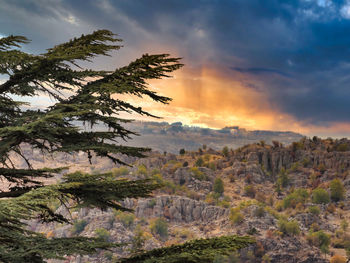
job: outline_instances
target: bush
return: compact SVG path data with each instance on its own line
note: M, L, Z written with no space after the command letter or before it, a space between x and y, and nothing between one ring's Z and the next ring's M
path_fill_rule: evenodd
M346 263L347 261L345 257L339 255L335 255L330 259L330 263Z
M321 188L316 188L312 193L312 202L318 204L326 204L330 202L330 198L328 193L325 189Z
M240 224L244 221L244 217L237 208L235 209L231 209L230 214L230 219L232 223L236 224Z
M134 235L131 245L131 249L130 250L131 254L135 254L138 253L143 252L144 242L145 244L146 239L145 234L140 225L135 226Z
M150 200L148 204L149 209L150 208L153 208L156 204L156 198L155 200L154 198Z
M343 219L340 224L341 229L342 229L345 233L347 229L349 225L350 224L346 221L348 220Z
M319 215L320 213L320 208L317 206L310 206L308 210L310 211L308 212L315 215Z
M213 191L218 194L222 195L224 192L224 184L221 178L216 178L214 182Z
M163 219L162 218L158 218L152 222L150 228L151 232L155 235L159 235L162 239L164 239L168 237L168 226L167 222Z
M181 148L183 149L180 149L179 153L180 155L184 155L185 153L185 149Z
M124 176L128 175L129 173L129 171L127 167L121 167L117 168L112 169L112 171L111 171L113 175L117 177Z
M294 235L298 235L300 232L300 230L298 222L296 220L288 221L284 219L280 219L278 222L279 230L285 235L293 236Z
M254 216L259 217L263 217L265 214L265 210L263 206L258 206L254 211Z
M229 155L229 150L227 146L225 146L224 148L223 146L222 152L225 157L228 157Z
M139 165L141 166L138 166L137 174L140 175L147 176L148 172L146 167L143 165Z
M216 164L214 162L210 162L208 165L208 168L214 171L217 169Z
M256 194L256 190L255 190L254 186L250 185L248 185L244 187L244 191L245 195L249 197L254 198Z
M81 233L85 228L87 224L88 224L86 220L78 220L74 222L73 226L73 230L72 232L77 235Z
M117 211L117 215L116 217L120 220L124 227L129 228L133 225L135 219L135 215L131 213Z
M200 157L196 160L195 165L197 167L203 167L204 165L204 161L202 157Z
M104 241L108 241L110 237L110 233L104 228L98 228L94 231L96 236L97 237L104 240Z
M294 192L290 194L283 199L283 207L284 209L292 207L293 208L294 208L299 204L304 204L306 201L309 195L306 189L304 189L300 188L293 191Z
M343 184L339 179L335 179L331 181L330 186L330 190L332 202L333 201L337 202L344 199L345 197L345 189Z
M329 249L329 247L331 240L329 235L320 230L321 231L314 232L310 234L307 238L307 239L311 244L320 248L323 253L327 253Z
M201 171L196 167L193 167L189 170L191 170L192 174L193 177L201 181L209 181L209 177Z

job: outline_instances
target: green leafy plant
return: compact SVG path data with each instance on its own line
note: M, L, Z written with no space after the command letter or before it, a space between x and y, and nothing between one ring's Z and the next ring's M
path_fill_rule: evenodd
M326 204L330 202L330 198L328 193L325 189L321 188L317 188L312 191L312 202L318 204Z
M345 189L343 184L339 179L335 179L331 181L330 186L330 194L332 201L338 202L339 201L343 200L345 197Z
M110 237L110 233L104 228L98 228L94 230L96 237L108 242Z
M152 233L159 236L163 239L166 239L168 236L168 225L166 221L162 218L158 218L152 222L150 226L150 229Z
M220 178L216 178L214 182L213 189L214 192L220 195L222 195L224 192L224 184L222 179Z
M288 221L284 219L279 219L278 223L279 229L283 234L291 236L295 235L299 235L300 231L299 225L297 221L296 220Z
M320 214L320 208L317 206L310 206L309 209L308 209L311 214L318 215Z

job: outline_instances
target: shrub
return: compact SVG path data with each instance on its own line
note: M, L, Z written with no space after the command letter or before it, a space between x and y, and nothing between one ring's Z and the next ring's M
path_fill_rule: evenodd
M185 161L182 166L184 167L188 167L189 164L188 161Z
M214 162L210 162L208 165L208 168L214 171L217 169L216 164Z
M265 210L263 206L258 206L254 211L254 216L259 217L263 217L265 214Z
M150 208L153 208L156 204L156 198L155 200L154 198L150 200L148 204L149 209Z
M290 194L283 199L283 207L284 209L292 207L293 208L294 208L299 204L304 204L307 199L309 195L306 189L301 188L295 190Z
M318 204L326 204L330 202L330 198L328 193L325 189L321 188L316 188L312 193L312 202Z
M329 249L329 247L331 240L329 235L328 235L321 230L316 232L310 233L310 234L307 238L307 239L311 244L320 248L323 253L327 253Z
M138 167L137 174L140 175L147 176L148 172L146 167L144 166L146 165L141 165L139 166Z
M310 211L308 212L315 215L319 215L320 213L320 208L317 206L310 206L308 210Z
M135 215L131 213L117 211L117 218L120 220L124 227L128 228L132 226L134 222L135 218Z
M135 226L134 235L131 245L131 249L130 250L131 254L134 254L139 253L143 251L144 244L147 238L146 238L145 234L140 225Z
M346 221L348 220L343 219L340 224L341 229L345 232L347 229L349 225L350 224Z
M180 155L184 155L185 153L185 149L181 148L183 149L180 149L179 153Z
M217 202L217 205L225 208L229 208L230 206L230 202L225 200L224 200Z
M201 181L205 181L203 180L207 181L209 180L208 176L202 172L196 167L193 167L191 168L192 176L195 178Z
M150 229L153 234L158 235L163 239L167 238L168 236L168 226L167 222L163 219L162 218L158 218L152 222L150 226Z
M300 230L298 222L296 220L288 221L284 219L280 219L278 222L279 230L285 235L290 235L288 236L297 235L300 233Z
M250 185L248 185L244 187L244 191L245 195L249 197L254 198L256 194L256 190L255 190L254 186Z
M128 175L129 173L129 171L127 167L121 167L117 168L112 169L112 171L111 171L113 175L117 177L124 176Z
M225 146L224 148L223 146L222 152L225 157L228 157L229 153L229 150L227 146Z
M221 196L224 192L224 184L221 178L216 178L214 182L213 190L214 192L220 194Z
M298 151L296 150L300 150L304 148L304 142L300 141L298 142L293 142L292 144L292 148L293 152Z
M79 220L75 221L73 225L73 229L72 231L73 233L78 235L79 234L84 230L87 224L88 224L86 220Z
M204 165L204 161L202 157L200 157L196 160L195 165L197 167L203 167Z
M232 223L237 224L241 224L244 220L244 216L240 213L239 209L235 208L237 209L231 209L230 214L230 219Z
M335 179L331 181L330 186L331 199L336 202L337 202L344 199L345 197L345 189L343 184L339 179Z
M110 233L104 228L98 228L94 231L96 236L97 237L104 240L104 241L108 241L110 237Z
M161 171L157 168L155 168L151 170L150 175L153 176L154 176L161 173Z
M339 255L335 255L330 259L330 263L346 263L347 261L345 257Z

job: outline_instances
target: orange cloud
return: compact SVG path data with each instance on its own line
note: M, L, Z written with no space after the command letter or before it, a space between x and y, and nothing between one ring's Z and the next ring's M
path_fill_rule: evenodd
M151 82L151 89L155 90L161 94L172 98L174 100L168 105L160 105L149 100L130 98L134 103L141 104L144 109L163 118L164 121L172 122L181 121L183 124L214 128L221 128L226 126L237 125L251 130L255 129L266 130L293 131L308 135L332 136L344 136L344 133L350 132L350 124L336 123L328 127L310 125L299 121L292 116L277 109L274 105L270 104L267 95L261 91L244 86L237 76L233 75L232 72L228 72L206 67L199 69L188 69L185 68L175 73L174 77L170 79L155 80Z

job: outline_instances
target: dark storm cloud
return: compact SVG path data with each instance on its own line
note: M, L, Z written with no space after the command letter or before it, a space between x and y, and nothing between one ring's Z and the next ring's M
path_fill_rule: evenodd
M125 41L127 54L141 53L151 46L168 46L176 48L184 58L187 67L197 67L211 65L219 66L243 75L242 84L267 94L270 103L275 109L295 116L298 120L325 125L330 121L350 122L349 90L350 48L350 1L312 0L279 1L275 0L264 1L258 0L169 0L165 1L153 0L138 1L128 0L109 1L105 0L45 1L8 1L0 0L0 34L19 33L41 40L36 48L47 47L57 43L60 38L65 39L100 28L106 28L118 33Z
M231 69L238 72L252 74L256 75L267 74L276 74L285 77L289 77L291 76L281 71L275 69L267 68L257 68L255 67L249 68L231 67Z

